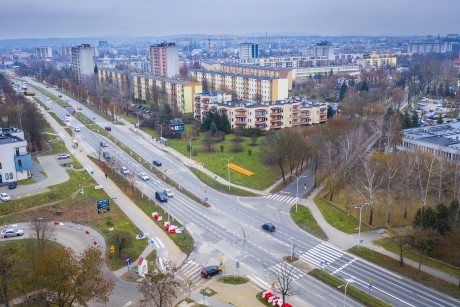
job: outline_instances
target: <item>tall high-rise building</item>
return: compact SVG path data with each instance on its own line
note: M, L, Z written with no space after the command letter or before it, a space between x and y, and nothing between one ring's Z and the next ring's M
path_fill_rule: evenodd
M78 81L81 82L83 76L91 76L94 72L94 62L93 58L94 54L94 47L91 47L90 44L83 44L79 46L73 47L71 50L72 54L71 63L71 68L77 73Z
M41 46L35 48L35 52L38 59L44 59L51 58L52 56L52 51L51 47L47 46Z
M104 49L102 48L108 48L109 44L108 45L108 41L98 41L98 48Z
M259 51L258 44L254 43L241 43L239 49L239 59L242 60L248 60L255 59L259 58Z
M173 43L160 43L150 47L150 57L152 70L152 74L156 76L161 76L169 78L175 78L179 73L179 48Z
M408 46L408 53L415 54L438 53L445 53L452 52L452 44L453 43L434 40L430 41L414 42L411 42Z
M324 42L317 43L314 47L314 57L319 58L330 60L335 60L334 51L332 44L326 41L322 41Z

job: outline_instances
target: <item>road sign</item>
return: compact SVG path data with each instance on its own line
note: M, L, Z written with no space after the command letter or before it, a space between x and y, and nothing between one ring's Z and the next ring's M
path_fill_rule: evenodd
M170 124L169 127L170 131L174 133L179 133L184 132L184 125L183 123L181 124Z
M192 282L189 278L187 281L188 285L191 285L192 283Z
M108 199L104 199L102 200L97 200L97 210L98 214L110 212L110 200Z
M208 201L208 197L205 197L204 201L207 202Z
M358 243L363 244L364 242L364 240L360 240L360 242Z
M115 247L113 245L110 247L110 251L112 254L115 253Z

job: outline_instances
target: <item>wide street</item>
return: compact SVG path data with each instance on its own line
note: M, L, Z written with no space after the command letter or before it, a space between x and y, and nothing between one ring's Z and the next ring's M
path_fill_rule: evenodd
M367 291L370 279L374 280L372 294L394 305L401 306L459 306L457 300L361 260L299 229L291 220L289 212L294 194L289 190L291 198L276 198L269 195L264 198L240 197L222 194L209 188L196 178L186 166L163 150L161 146L134 133L133 128L127 125L113 125L94 113L78 102L71 100L69 104L75 107L82 106L82 113L103 128L109 124L112 128L111 134L119 141L114 144L88 129L74 118L70 119L70 127L78 126L83 128L75 134L80 146L88 154L99 156L101 140L106 142L110 145L105 149L114 157L123 162L126 167L137 175L141 172L146 172L151 179L145 182L139 180L137 184L145 195L153 199L155 191L167 188L163 181L158 179L143 165L136 161L117 146L126 146L147 161L161 160L163 164L160 168L168 176L183 187L201 198L207 198L211 207L207 208L190 199L178 191L174 191L175 196L165 204L161 204L172 216L183 224L192 235L195 241L195 248L183 268L184 278L193 278L196 289L200 284L199 270L205 265L217 264L219 258L223 256L226 267L225 273L246 275L257 284L267 289L273 281L271 273L279 268L278 264L279 258L290 254L291 244L295 246L295 254L307 264L314 267L320 267L321 262L328 261L324 269L341 278L353 277L355 286ZM294 305L334 306L343 304L343 295L302 272L298 271L295 283L302 293L294 298ZM260 224L271 221L277 228L276 233L269 233L262 230ZM59 117L64 118L65 109L50 101L49 106ZM33 83L57 95L59 91ZM299 179L299 189L304 188L302 183ZM42 94L37 96L45 103ZM236 269L236 259L239 264L239 270Z

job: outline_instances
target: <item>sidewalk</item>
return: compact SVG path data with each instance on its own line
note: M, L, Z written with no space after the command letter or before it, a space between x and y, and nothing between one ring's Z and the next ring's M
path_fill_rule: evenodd
M319 225L329 238L328 242L329 242L345 251L358 244L358 234L347 234L333 227L326 221L313 200L321 189L321 187L313 192L307 199L301 199L299 203L309 208L313 216ZM361 240L365 240L363 246L390 257L399 261L399 255L386 250L382 247L374 244L373 241L384 238L387 231L384 228L361 233ZM458 279L441 271L425 266L422 262L421 270L429 274L453 284L458 284ZM418 269L418 262L405 258L404 259L404 264L414 267Z

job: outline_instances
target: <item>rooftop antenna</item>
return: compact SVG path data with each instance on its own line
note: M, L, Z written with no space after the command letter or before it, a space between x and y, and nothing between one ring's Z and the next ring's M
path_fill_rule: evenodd
M208 54L209 58L211 54L211 43L209 38L208 40Z

